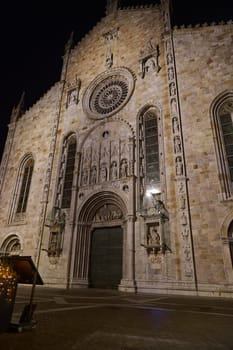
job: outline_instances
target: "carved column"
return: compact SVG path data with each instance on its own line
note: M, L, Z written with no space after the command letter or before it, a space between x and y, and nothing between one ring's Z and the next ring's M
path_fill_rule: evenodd
M164 38L166 61L168 85L169 89L169 99L173 138L173 151L175 167L176 183L176 194L178 213L178 222L180 234L181 250L182 257L181 276L183 282L194 283L196 288L196 274L191 227L190 214L190 209L188 199L188 191L185 158L182 129L182 121L181 117L176 69L174 46L173 39L173 32L171 27L170 12L170 0L161 0L164 23Z
M77 231L77 235L75 251L75 257L73 274L73 278L72 285L74 286L87 288L89 283L88 279L89 261L89 257L91 230L91 224L78 223Z
M133 215L129 215L126 222L125 221L124 238L123 263L124 263L123 270L123 277L120 285L119 290L124 291L129 291L136 292L135 273L135 222L135 218Z

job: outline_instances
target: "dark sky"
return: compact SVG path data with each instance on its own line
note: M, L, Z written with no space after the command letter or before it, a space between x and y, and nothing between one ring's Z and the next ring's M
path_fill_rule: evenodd
M62 62L63 49L72 31L74 31L75 44L104 16L106 0L79 1L61 0L56 2L30 1L6 1L1 9L0 20L0 41L1 45L0 62L1 73L0 96L0 159L6 136L7 126L13 106L17 104L23 91L25 91L25 103L27 108L33 105L55 82L59 80ZM200 23L233 19L233 0L219 0L218 5L214 5L214 0L198 0L194 1L184 0L173 0L174 24ZM121 5L132 5L138 3L157 3L157 1L143 0L121 0Z

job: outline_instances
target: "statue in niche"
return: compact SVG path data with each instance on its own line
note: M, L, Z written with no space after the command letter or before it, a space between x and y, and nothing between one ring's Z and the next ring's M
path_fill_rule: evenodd
M81 84L81 80L76 78L78 77L76 76L73 82L69 83L68 84L67 95L66 108L67 108L71 105L78 104L79 100L79 95Z
M96 166L93 166L91 170L91 184L96 184L97 180L97 171Z
M182 176L183 174L183 165L181 157L177 157L176 160L176 175L178 176Z
M181 141L179 136L176 136L174 139L174 149L175 153L180 153L181 151Z
M82 180L82 185L87 185L88 183L88 171L86 168L84 171L83 169Z
M117 28L112 30L111 30L103 35L105 43L106 49L106 53L105 66L108 70L109 69L112 67L113 63L113 57L112 46L114 41L118 39L118 32L119 28Z
M173 60L172 54L170 53L168 53L167 56L167 65L171 64Z
M116 144L115 143L112 147L111 151L111 155L112 157L117 156L118 152L118 148Z
M179 187L179 193L183 193L184 191L184 183L182 182L180 182Z
M113 180L117 179L118 173L117 169L117 165L116 161L113 161L111 165L111 180Z
M186 226L187 224L187 218L184 212L182 212L181 219L181 225Z
M147 237L148 245L153 246L160 246L160 236L157 229L157 226L151 226L149 229L148 235Z
M150 57L145 63L145 73L151 73L155 71L157 72L158 70L157 60L153 57Z
M91 147L88 147L85 152L84 159L84 163L89 163L91 159Z
M172 82L169 86L170 96L175 96L176 94L176 87L174 82Z
M172 121L173 128L173 132L174 134L179 133L179 125L177 117L174 117Z
M113 63L113 53L109 50L106 55L105 66L108 70L109 69L112 67Z
M189 247L186 246L184 250L185 259L188 261L192 260L191 259L191 253Z
M123 159L121 163L120 172L121 177L127 177L128 170L128 166L127 161L126 159Z
M170 67L168 70L168 78L169 80L173 80L174 78L174 71L173 67Z
M153 45L150 39L147 43L145 50L144 50L140 52L140 57L141 57L139 61L140 67L140 72L139 74L141 77L143 79L147 73L151 73L154 72L158 73L159 72L161 68L158 61L159 57L159 45Z
M108 157L109 153L108 148L107 150L107 146L105 143L103 146L102 144L101 151L101 158L103 159L107 157Z
M70 90L67 94L67 106L70 106L72 104L76 104L77 102L77 90L75 89Z
M107 179L107 169L105 164L103 164L101 165L100 174L100 182L105 182Z
M186 202L185 197L183 194L182 197L181 195L179 199L180 205L180 209L185 209L186 205Z
M187 239L189 235L189 230L188 229L184 229L182 232L183 239Z
M111 30L106 33L103 34L104 40L105 40L105 44L109 44L108 43L118 39L119 28L115 28Z
M177 102L175 98L174 98L172 99L171 100L171 110L172 114L176 114L178 110L177 107Z
M96 145L95 144L92 148L93 152L92 150L92 161L96 161L98 157L97 158L98 150L98 149Z

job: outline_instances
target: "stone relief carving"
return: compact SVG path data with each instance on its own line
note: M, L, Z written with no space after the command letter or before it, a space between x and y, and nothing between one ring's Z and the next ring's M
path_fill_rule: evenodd
M67 83L67 95L66 108L67 108L72 105L77 105L79 101L79 95L81 84L81 80L77 78L77 75L74 80L70 83Z
M168 80L173 80L175 76L174 75L174 69L175 68L172 67L168 68Z
M180 128L179 127L179 123L177 117L175 117L172 119L173 133L175 134L179 133Z
M134 147L130 147L132 142L131 138L122 137L119 140L119 134L122 135L114 130L107 130L101 131L102 127L99 132L95 131L94 137L89 138L84 146L82 151L81 168L81 174L79 182L80 186L103 184L107 181L111 181L113 182L127 177L134 173L133 165L130 163L133 158Z
M123 217L123 213L122 212L117 206L113 205L105 205L99 209L96 213L94 217L93 222L97 222L95 223L102 222L108 222L121 219Z
M182 159L179 155L179 157L176 157L176 175L178 176L182 176L183 174L183 164Z
M115 161L113 161L111 165L111 180L116 180L118 176L117 162Z
M181 143L180 136L175 136L174 139L174 152L176 153L180 153L181 151Z
M124 159L121 161L120 170L120 176L123 177L127 177L128 175L128 163L126 159Z
M150 74L154 72L157 73L159 72L161 68L159 64L159 45L154 44L153 45L151 40L149 40L146 45L145 49L140 51L140 57L139 62L140 66L140 70L139 74L141 77L143 79L147 73Z
M171 84L170 82L169 88L170 96L175 96L176 94L176 86L174 82L172 82Z
M104 40L104 42L106 49L105 66L108 70L109 69L113 66L113 57L114 43L118 38L118 36L119 28L114 28L116 29L113 29L104 34L103 33Z

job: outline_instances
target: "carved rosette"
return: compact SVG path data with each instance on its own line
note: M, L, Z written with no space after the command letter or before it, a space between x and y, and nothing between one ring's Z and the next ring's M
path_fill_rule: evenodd
M135 84L135 79L131 71L123 67L114 68L103 73L96 77L96 78L89 86L86 90L83 97L83 109L87 116L93 119L101 119L112 115L117 113L129 100L133 92Z

